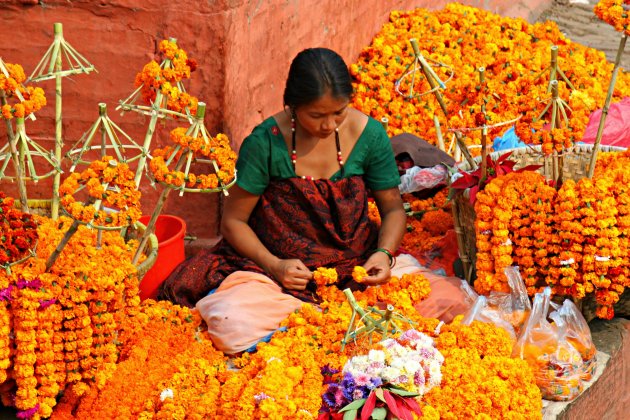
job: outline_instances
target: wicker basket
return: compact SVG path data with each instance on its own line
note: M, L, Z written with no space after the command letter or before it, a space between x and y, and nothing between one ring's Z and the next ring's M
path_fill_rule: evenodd
M141 280L148 270L153 266L157 259L158 249L158 240L156 234L151 234L149 237L148 246L145 252L146 258L136 267L137 271L138 279ZM49 217L51 213L51 199L27 199L30 213L36 215ZM147 227L140 222L136 222L135 227L136 232L133 236L141 236ZM15 206L19 208L20 203L17 199L15 202Z
M453 202L453 216L460 257L464 270L465 279L472 284L476 277L475 269L477 256L475 226L475 211L469 200L469 193L466 189L464 192L455 196ZM538 171L548 179L553 179L555 174L558 170L552 157L544 157L540 151L540 146L535 146L495 152L490 155L494 161L502 155L511 151L509 159L516 162L514 170L529 165L543 165ZM562 174L564 179L578 180L587 176L589 168L593 145L579 145L566 150L563 156ZM595 309L594 299L585 299L582 303L585 316L592 319ZM618 152L626 150L624 148L609 146L600 146L600 152ZM466 161L460 167L464 172L471 169ZM630 313L628 309L617 311L617 305L615 305L615 313ZM621 296L628 298L628 290ZM477 156L476 163L480 162L481 158ZM621 298L619 303L623 303Z

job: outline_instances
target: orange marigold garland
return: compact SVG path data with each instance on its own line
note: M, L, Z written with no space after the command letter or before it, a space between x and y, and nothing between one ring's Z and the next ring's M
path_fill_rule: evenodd
M558 196L556 202L556 208L553 218L554 228L551 263L547 282L556 294L561 290L568 290L570 295L578 299L585 297L587 290L583 282L583 277L578 270L582 261L584 237L582 224L579 209L581 205L577 190L575 180L566 180L558 191Z
M156 91L158 88L167 99L167 109L180 113L188 108L190 114L195 115L198 103L198 99L182 90L180 82L186 78L190 78L191 74L196 68L196 62L188 58L187 54L183 49L179 48L174 40L162 40L159 45L159 50L167 58L161 65L153 60L144 66L143 70L135 76L135 85L142 88L142 97L147 104L153 103L156 98ZM168 59L168 65L165 64Z
M64 180L59 189L61 206L75 220L99 228L121 228L134 223L141 217L141 211L139 207L140 193L137 189L134 180L134 174L125 163L119 163L109 156L105 156L99 160L92 162L87 169L79 173L73 173ZM86 204L78 203L73 195L82 188L86 190L88 196ZM91 204L95 202L101 203L105 208L96 208Z
M168 146L162 149L155 149L152 153L153 158L150 162L149 167L153 176L156 180L177 188L184 187L205 190L215 190L232 182L235 176L236 153L232 150L228 137L224 134L220 133L206 140L200 131L196 137L186 134L186 129L181 126L171 131L171 138L177 146ZM170 170L169 165L173 165L184 157L186 153L193 153L193 159L205 158L216 163L216 167L211 167L212 172L205 174L186 173L179 170Z

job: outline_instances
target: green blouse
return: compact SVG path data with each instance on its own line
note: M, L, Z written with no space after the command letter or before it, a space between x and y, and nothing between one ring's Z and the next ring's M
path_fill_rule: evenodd
M261 196L271 180L292 178L297 176L294 170L286 144L274 118L270 117L257 126L241 145L236 165L237 173L237 184L246 191ZM363 176L366 186L372 190L382 190L396 187L401 183L391 144L388 136L382 125L372 117L368 121L344 165L344 177ZM341 179L341 171L337 171L329 180L334 181Z

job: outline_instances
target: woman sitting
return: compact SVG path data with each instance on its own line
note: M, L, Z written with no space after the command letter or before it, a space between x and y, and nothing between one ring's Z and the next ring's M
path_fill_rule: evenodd
M401 264L394 265L394 255L405 231L406 217L398 187L400 180L390 141L381 123L349 106L353 91L348 67L338 54L324 47L301 51L291 63L284 93L284 109L261 123L242 143L237 164L238 180L225 204L221 229L224 238L216 250L201 252L178 267L162 286L160 296L186 306L197 306L208 325L210 333L217 348L229 354L245 350L278 327L281 321L305 302L316 301L313 271L319 267L333 267L338 271L340 289L381 285L394 275L423 270L405 258L398 258ZM457 279L429 276L433 293L416 308L424 315L449 320L466 309ZM380 228L368 218L368 199L374 198L382 220ZM351 273L356 265L364 266L368 274L360 286L352 280Z

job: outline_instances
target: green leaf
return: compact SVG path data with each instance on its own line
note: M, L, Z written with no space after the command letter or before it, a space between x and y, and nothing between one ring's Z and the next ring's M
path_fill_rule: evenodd
M381 388L377 388L372 392L374 392L377 398L383 402L387 402L386 401L383 394L383 389Z
M372 413L371 419L375 420L382 420L386 419L388 412L384 407L376 407Z
M355 420L357 417L358 410L356 409L352 409L354 410L349 410L344 413L343 420Z
M340 412L344 412L350 410L357 410L362 407L365 403L366 399L362 397L362 399L355 400L352 402L348 404L338 411Z
M405 397L415 397L420 395L421 394L417 393L398 388L389 388L389 391L395 394Z

